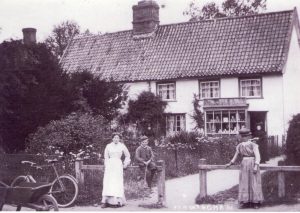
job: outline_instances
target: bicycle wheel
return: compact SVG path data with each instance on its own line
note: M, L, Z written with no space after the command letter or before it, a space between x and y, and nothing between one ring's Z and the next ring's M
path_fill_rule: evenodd
M59 211L58 205L56 199L49 195L45 195L41 196L38 200L38 205L39 205L43 206L44 210L48 211L52 210L55 211Z
M11 185L12 187L17 186L21 183L26 182L27 182L27 177L25 176L20 176L16 177L12 182Z
M72 178L66 175L62 175L64 176L61 176L53 182L50 192L57 202L59 207L67 207L73 204L76 199L78 195L78 186L75 180Z

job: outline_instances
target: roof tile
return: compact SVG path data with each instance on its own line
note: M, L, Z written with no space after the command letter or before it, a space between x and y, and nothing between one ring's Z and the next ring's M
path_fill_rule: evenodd
M69 45L61 61L63 68L68 72L74 72L82 70L87 70L100 75L108 79L112 77L115 81L128 81L161 80L180 78L259 73L282 73L285 56L285 49L287 48L289 31L292 21L293 11L282 11L284 12L269 13L249 16L183 23L159 26L154 36L146 38L133 39L131 30L101 35L81 35L73 39Z

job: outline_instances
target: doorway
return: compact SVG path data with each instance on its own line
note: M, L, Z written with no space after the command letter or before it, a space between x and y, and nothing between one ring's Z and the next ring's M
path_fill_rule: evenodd
M252 111L252 113L250 110L249 114L250 122L250 129L253 134L256 130L256 125L259 123L261 123L262 129L263 130L266 132L267 132L266 129L267 129L266 126L266 116L267 112L265 111L254 111L256 112Z

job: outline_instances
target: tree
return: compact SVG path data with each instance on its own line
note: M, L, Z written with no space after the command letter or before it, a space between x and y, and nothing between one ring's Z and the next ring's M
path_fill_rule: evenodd
M72 21L65 21L57 25L55 25L50 36L49 35L45 42L52 52L57 58L61 58L65 49L66 49L68 43L72 37L80 33L80 28L78 24L76 22Z
M128 111L124 118L128 122L137 124L137 127L141 134L147 135L149 137L157 136L160 134L164 133L165 119L164 111L167 104L154 94L152 92L144 91L138 96L137 100L130 100L128 103Z
M68 76L60 69L57 59L53 56L47 47L43 44L24 45L21 41L11 41L0 44L0 98L1 102L0 111L0 119L1 125L0 133L3 143L10 152L22 149L24 149L24 141L28 134L33 132L37 127L45 125L51 120L60 118L60 116L68 114L72 109L72 97L64 87L68 80Z
M195 129L199 129L200 130L204 128L204 117L203 113L200 108L200 99L196 96L198 95L194 94L193 105L194 111L192 116L191 116L196 123L196 125Z
M208 19L237 16L250 15L261 13L262 11L266 10L266 4L267 0L226 0L222 3L221 8L215 3L211 2L205 5L201 8L200 6L195 3L195 0L193 0L189 5L188 9L187 9L182 13L190 17L190 21L196 21Z
M101 115L108 120L112 120L118 114L118 110L126 100L127 96L123 89L124 85L123 84L111 81L109 82L102 79L101 80L101 76L96 76L91 73L87 71L77 72L70 75L70 84L69 89L77 94L77 99L75 109L83 111L90 111L97 115Z
M66 74L60 67L57 59L45 45L41 43L28 46L19 41L9 41L0 44L0 146L3 146L9 152L14 152L25 149L25 139L39 127L47 125L51 120L58 120L74 111L93 113L95 115L101 115L108 120L111 120L117 113L122 104L126 99L126 95L123 91L123 84L119 84L114 82L108 82L88 72Z

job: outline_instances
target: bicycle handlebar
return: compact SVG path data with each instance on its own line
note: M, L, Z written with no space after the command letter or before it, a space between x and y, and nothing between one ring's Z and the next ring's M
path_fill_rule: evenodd
M30 164L30 166L35 166L33 165L37 164L31 161L21 161L22 164Z

